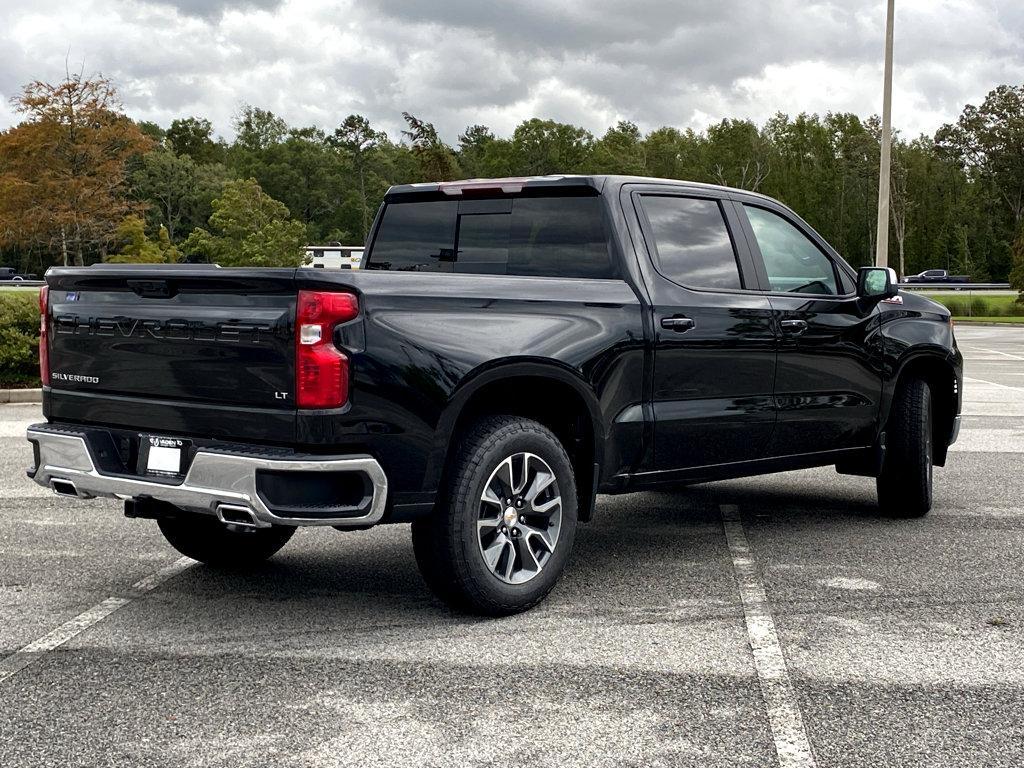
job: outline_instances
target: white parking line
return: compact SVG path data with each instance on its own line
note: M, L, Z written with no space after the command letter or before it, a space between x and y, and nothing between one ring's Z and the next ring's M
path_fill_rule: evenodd
M126 592L126 596L112 596L90 608L41 637L33 641L0 661L0 683L26 667L47 653L57 648L98 623L134 600L144 595L196 563L191 559L184 557L133 584Z
M1022 387L1007 385L996 382L965 376L964 378L965 382L975 382L991 386L1002 389L1017 390L1024 390Z
M973 350L995 354L1007 357L1012 359L1024 361L1024 356L1020 356L989 348L970 346L965 348L961 344L960 349Z
M780 766L785 767L812 767L816 765L794 689L766 596L765 590L750 550L736 505L720 505L726 537L743 609L747 633Z

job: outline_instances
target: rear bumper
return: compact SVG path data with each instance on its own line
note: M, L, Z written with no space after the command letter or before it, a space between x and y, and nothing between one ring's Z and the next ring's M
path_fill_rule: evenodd
M28 428L27 438L35 447L35 468L28 473L36 482L60 494L84 498L109 497L126 501L154 500L188 510L217 516L226 523L260 528L272 525L362 527L378 523L384 515L389 485L384 471L375 459L369 455L320 456L280 459L245 453L203 448L197 450L183 479L171 482L101 471L90 449L87 432L70 427L42 424ZM261 492L260 474L273 475L276 488L282 488L281 479L300 483L312 473L331 473L338 478L358 478L361 482L359 498L334 507L327 505L322 510L304 509L278 501L270 503Z

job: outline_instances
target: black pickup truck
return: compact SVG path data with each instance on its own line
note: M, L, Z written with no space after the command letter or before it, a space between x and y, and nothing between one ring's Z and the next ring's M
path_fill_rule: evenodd
M904 282L908 284L919 283L963 284L970 283L970 276L964 275L952 275L947 270L941 269L930 269L914 275L906 276Z
M152 518L178 551L213 566L243 567L273 555L301 525L354 529L410 521L416 559L429 587L455 607L501 615L527 609L548 594L566 563L578 524L593 517L597 495L818 466L877 478L878 502L889 515L917 517L931 508L932 465L942 465L958 432L963 368L948 310L922 297L899 293L892 270L851 267L793 211L764 196L716 186L644 178L559 176L396 186L389 191L375 221L361 270L341 273L317 269L222 269L215 266L100 266L51 269L41 294L43 406L46 422L29 428L35 481L65 496L121 498L129 517Z

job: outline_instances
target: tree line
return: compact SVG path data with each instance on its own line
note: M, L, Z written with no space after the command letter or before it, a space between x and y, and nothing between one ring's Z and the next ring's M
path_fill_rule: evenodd
M298 265L306 243L363 243L384 191L392 184L462 178L572 173L634 174L723 184L767 194L789 204L856 266L874 263L880 127L876 116L864 119L849 113L776 115L760 126L749 120L726 119L701 131L664 126L646 133L624 120L598 136L578 126L537 118L525 120L504 138L483 125L468 126L453 146L443 141L432 124L410 113L401 113L407 128L392 138L361 115L350 115L332 130L291 126L270 111L245 104L234 118L235 139L216 138L211 121L195 116L178 118L165 127L126 118L113 83L104 78L70 74L60 83L31 82L12 102L24 120L0 134L0 263L38 274L53 264L87 264L94 261L169 262L187 259L216 261L224 265ZM1024 86L1001 85L932 136L894 137L891 191L890 262L903 274L940 267L981 280L1013 280L1024 286Z

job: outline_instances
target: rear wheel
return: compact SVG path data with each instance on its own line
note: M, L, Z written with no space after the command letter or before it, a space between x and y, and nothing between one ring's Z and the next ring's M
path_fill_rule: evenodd
M258 529L229 528L212 515L186 515L158 518L158 525L166 540L181 554L214 567L240 569L254 566L268 559L284 546L294 534L295 527L274 526Z
M925 515L931 509L933 477L933 440L931 392L926 382L914 378L898 385L886 430L886 452L881 471L876 479L879 504L882 510L896 517L917 517Z
M508 416L483 418L464 435L448 476L448 485L433 514L412 524L414 552L423 577L433 592L452 607L494 616L518 613L539 603L555 585L566 563L573 542L577 518L576 486L572 465L558 439L544 426L532 420Z

